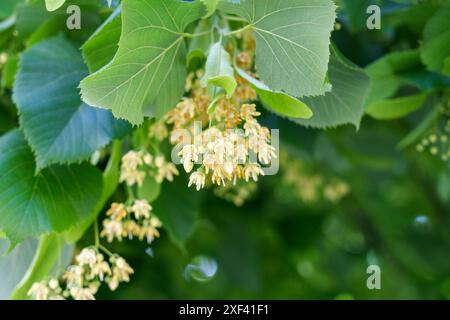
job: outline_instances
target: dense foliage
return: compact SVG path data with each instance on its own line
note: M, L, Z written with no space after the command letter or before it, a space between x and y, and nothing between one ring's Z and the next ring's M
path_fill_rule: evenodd
M0 7L0 254L0 298L22 299L103 298L121 299L246 298L305 299L362 298L450 298L450 21L450 3L445 0L196 0L192 1L170 0L2 0ZM380 265L382 276L380 291L367 289L367 265ZM381 29L368 30L368 7L373 3L381 7ZM272 175L266 168L275 164L280 169ZM177 167L171 160L174 155L181 159ZM185 135L201 139L186 142Z

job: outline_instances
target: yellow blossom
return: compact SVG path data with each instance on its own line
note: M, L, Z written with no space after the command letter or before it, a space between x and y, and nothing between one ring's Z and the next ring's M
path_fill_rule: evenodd
M149 218L152 208L150 204L149 204L147 200L135 200L131 210L133 212L136 219L145 218Z

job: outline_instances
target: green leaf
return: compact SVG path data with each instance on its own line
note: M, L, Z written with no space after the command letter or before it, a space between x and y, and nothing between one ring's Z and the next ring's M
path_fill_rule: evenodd
M402 26L406 26L410 29L417 33L421 33L424 27L427 22L440 7L439 3L433 4L435 3L426 2L428 3L419 3L413 6L406 7L403 9L392 12L390 16L386 17L388 21L392 26L397 28Z
M17 120L16 109L14 105L6 95L0 95L0 135L17 127Z
M366 109L366 113L376 119L383 120L390 120L400 118L405 116L421 107L424 103L428 95L427 93L422 93L416 95L392 99L378 101L372 104Z
M59 14L53 14L55 15L49 18L41 24L39 26L29 37L26 42L27 46L28 47L32 46L47 38L54 36L61 32L61 27L65 27L67 16Z
M444 66L444 61L450 54L450 4L447 4L439 9L428 22L425 27L424 34L424 43L423 43L421 56L422 60L430 70L441 71Z
M220 43L215 43L210 48L208 57L206 63L205 70L205 74L201 80L201 84L203 87L210 86L211 91L214 91L216 87L222 87L227 93L228 98L231 98L237 86L236 80L234 76L234 71L231 65L231 61L230 56L225 50Z
M285 93L281 92L274 92L263 83L247 74L246 72L239 68L235 67L236 70L240 76L249 82L251 86L255 89L261 101L265 107L279 115L288 117L293 118L301 118L308 119L312 117L313 113L309 107L299 100Z
M69 264L72 256L74 247L72 246L65 246L63 238L53 233L52 234L41 236L37 250L26 272L11 294L10 299L15 300L22 300L29 299L27 294L33 283L44 280L55 269L63 268ZM54 276L58 277L60 270L55 271Z
M447 57L444 61L444 67L442 71L443 73L444 74L450 77L450 57Z
M6 31L12 31L12 29L16 21L16 19L15 15L14 15L2 21L0 21L0 32L2 33L2 37L0 39L1 39L0 44L3 45L4 39L9 37L9 33ZM11 30L7 30L10 29L11 29Z
M202 59L202 60L206 58L207 54L209 48L211 43L210 34L212 24L210 19L205 19L200 21L195 29L194 34L202 34L193 38L190 42L187 57L187 66L190 66L191 62L196 58Z
M323 84L326 76L329 60L330 35L334 25L335 17L335 4L330 0L285 0L281 1L267 0L242 0L238 3L232 0L220 0L219 9L225 13L238 15L245 19L254 32L256 40L256 69L261 80L274 91L283 91L295 97L319 95L323 94Z
M187 179L180 177L171 183L163 183L161 194L153 204L153 212L161 219L163 226L167 230L172 241L184 251L186 242L193 232L199 216L199 193L194 190L187 187Z
M10 16L13 14L16 7L20 0L4 0L0 2L0 19L2 19Z
M119 42L119 48L112 62L104 68L84 79L80 84L83 101L91 105L111 109L116 117L126 119L135 124L141 124L145 114L160 117L176 104L184 93L184 85L186 74L186 51L184 31L188 24L202 17L206 10L201 2L183 2L175 0L148 0L144 1L122 1L122 36Z
M416 69L421 68L420 53L418 50L409 50L405 51L391 53L370 64L366 69L366 71L371 80L371 86L368 98L365 105L369 105L377 101L393 96L404 83L405 85L405 80L402 76L406 73Z
M352 124L358 128L362 117L364 113L364 106L370 85L370 80L364 70L358 67L344 57L332 46L332 54L329 67L329 80L332 86L332 90L323 96L300 99L313 111L313 117L307 120L299 119L292 119L297 123L308 127L321 128L327 128L347 124Z
M6 63L3 67L2 76L1 87L3 91L6 87L7 88L9 89L13 87L14 81L18 67L18 63L19 59L17 55L10 55Z
M45 4L48 11L54 11L60 8L64 4L66 0L45 0Z
M89 217L78 224L74 226L64 233L65 241L70 244L77 242L83 235L89 227L95 220L101 211L105 206L108 200L116 190L119 184L119 170L122 154L122 141L114 141L112 146L111 155L102 177L103 183L102 193L100 199Z
M91 73L95 72L110 62L113 58L117 50L121 32L121 27L122 23L121 18L121 7L118 7L85 43L82 48L83 57Z
M429 113L425 119L420 122L420 124L404 137L397 145L397 149L401 150L406 148L417 142L421 138L425 135L428 130L435 124L436 120L440 116L439 108L433 108L433 110Z
M2 280L2 284L0 287L0 299L5 300L9 298L11 293L24 276L34 257L37 247L37 239L28 239L20 244L12 251L6 255L2 255L4 251L8 251L9 244L8 240L0 240L0 277Z
M444 61L450 53L450 31L446 31L424 43L421 56L422 60L427 66L430 70L441 71L444 66Z
M67 166L56 166L49 167L35 175L36 170L33 155L22 133L18 129L4 135L0 139L0 229L4 231L11 243L12 247L26 238L35 237L48 232L61 232L81 221L89 215L96 204L101 194L102 184L100 172L95 168L87 164Z
M362 31L367 28L366 24L367 20L367 8L372 4L372 0L360 0L356 1L352 0L342 0L343 6L348 16L350 27L353 32L357 32Z
M206 13L205 17L209 17L210 16L216 11L219 1L220 0L199 0L203 2L207 9L207 13Z
M56 37L39 43L24 52L21 58L19 70L17 74L13 97L20 111L20 123L27 139L36 155L37 169L39 170L53 163L60 163L75 162L87 159L97 150L105 146L114 138L123 136L129 129L129 125L122 121L115 120L109 111L91 107L81 102L77 87L80 80L87 75L87 70L77 49L67 40L63 37Z
M19 39L23 39L29 36L39 28L42 23L51 17L52 13L48 12L44 6L43 2L39 1L40 2L28 3L21 3L17 6L17 10L16 27Z

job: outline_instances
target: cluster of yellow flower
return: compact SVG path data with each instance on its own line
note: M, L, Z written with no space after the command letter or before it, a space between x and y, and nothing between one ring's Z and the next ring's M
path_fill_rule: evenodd
M271 137L269 129L260 125L256 119L260 114L256 109L256 105L248 103L256 99L256 93L244 79L237 76L238 85L234 94L231 98L223 97L218 100L213 112L207 113L211 100L207 89L202 87L200 83L202 71L188 75L186 86L189 96L183 100L161 120L151 125L149 133L150 137L160 140L168 138L173 145L184 144L179 154L185 171L190 174L189 186L195 185L198 191L203 188L208 180L217 185L225 186L227 182L235 183L239 179L247 181L252 180L257 181L259 176L264 174L261 165L268 165L276 155L275 149L271 144ZM243 51L237 58L239 63L252 66L252 57ZM199 165L193 173L195 164Z
M147 174L153 176L158 183L162 183L164 179L172 182L174 175L178 175L178 171L175 166L175 165L165 160L164 156L160 155L154 157L147 152L141 151L135 151L131 150L122 157L121 168L119 182L125 182L130 186L137 184L138 186L142 186L144 179Z
M130 276L134 271L123 258L117 255L111 255L108 262L97 248L93 247L89 247L83 249L79 255L75 258L76 264L69 266L63 274L62 279L66 285L65 289L62 288L59 280L55 278L34 283L28 293L30 297L36 300L64 300L70 298L77 300L95 300L94 296L103 282L107 283L108 287L113 291L117 289L118 285L122 282L129 282Z
M149 244L160 235L158 229L163 225L160 221L152 212L152 206L145 200L135 200L132 206L128 208L123 203L113 203L107 213L108 218L103 221L103 229L100 234L101 237L106 237L107 241L111 242L115 239L121 242L123 237L127 237L131 239L133 236L137 237L141 240L145 239Z
M347 183L336 177L329 179L320 174L310 170L301 160L291 156L286 152L281 152L280 159L282 169L282 182L291 190L295 192L294 196L303 202L308 203L315 202L322 199L322 198L332 203L338 203L350 192L350 188Z
M260 164L270 164L272 158L276 157L275 148L270 145L270 134L268 129L260 125L253 117L258 115L254 105L245 104L241 106L240 119L245 119L245 123L242 131L234 129L225 130L221 130L219 126L212 126L194 137L194 143L184 145L179 154L185 171L188 173L192 172L195 164L199 164L199 168L194 172L190 176L189 186L195 184L198 191L205 186L206 177L210 174L210 178L212 183L225 186L227 182L232 181L236 183L237 179L244 179L248 182L251 179L257 182L258 176L264 174ZM251 160L251 151L255 155L255 159ZM224 120L229 121L230 118L223 118Z

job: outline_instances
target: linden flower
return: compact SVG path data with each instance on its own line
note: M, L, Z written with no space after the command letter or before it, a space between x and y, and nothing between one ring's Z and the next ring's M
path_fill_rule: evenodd
M122 168L119 179L120 183L125 181L127 185L132 186L136 184L139 186L142 186L144 178L145 178L145 172L144 172L137 170L131 170Z
M173 181L173 177L174 175L178 175L179 173L174 164L166 162L163 156L159 155L158 155L155 160L155 164L158 170L157 175L156 173L155 180L159 183L163 183L161 182L165 179L171 182Z
M244 170L244 174L246 182L248 182L251 177L256 183L258 180L258 176L260 175L264 175L264 173L260 165L255 163L256 164L249 164L245 166Z
M197 172L192 173L190 176L188 187L190 187L193 185L195 185L197 190L198 191L205 187L206 175L202 172L197 171Z
M191 99L185 99L179 103L178 104L175 109L168 113L167 118L167 123L172 124L173 124L177 127L183 126L185 124L192 119L195 115L195 105L193 100Z
M114 276L112 277L107 279L107 283L109 288L111 291L115 291L118 287L119 286L119 282L118 277Z
M143 225L140 229L139 232L139 239L142 240L146 238L148 243L150 243L156 238L160 236L159 231L156 229L162 226L162 224L158 218L154 217L150 218L152 219L146 220L144 221Z
M114 265L112 272L113 272L113 278L120 282L129 282L130 278L129 279L129 275L134 273L134 271L125 260L121 257L113 257L112 256L111 261Z
M233 153L234 146L232 142L227 138L224 138L220 139L214 144L213 151L219 159L223 158L227 155L231 156Z
M236 157L236 161L239 163L245 163L245 162L247 159L248 155L248 151L247 147L244 143L240 143L238 144L237 144L235 149Z
M104 280L105 275L109 275L111 274L111 270L109 264L105 261L103 259L103 255L99 255L98 258L98 262L91 267L91 277L96 277L97 275L101 282L102 281Z
M30 289L27 294L35 300L47 300L49 295L50 291L45 282L46 281L41 281L43 282L38 282L34 283Z
M63 279L66 279L67 285L67 287L81 287L83 284L83 278L84 270L81 266L75 265L73 265L68 267L67 271L63 274Z
M161 141L168 137L168 130L166 126L163 121L157 121L159 122L155 122L149 129L149 137L154 137L158 140Z
M122 166L127 169L133 170L137 170L138 166L143 165L142 152L130 151L122 157Z
M121 222L115 220L111 220L107 219L103 221L103 227L104 227L100 235L102 237L106 237L108 242L110 243L116 238L120 241L122 240L123 228L123 226Z
M261 125L254 119L250 121L247 121L244 125L245 134L248 136L255 135L253 136L258 136L261 131Z
M131 210L134 214L136 219L140 219L141 217L145 218L149 218L151 213L152 207L148 202L147 200L135 200L135 201L131 209Z
M70 288L70 295L76 300L95 300L95 298L89 288L85 288L74 287Z
M123 231L122 235L125 237L126 236L128 236L129 239L132 239L134 235L138 235L140 230L140 226L133 220L128 220L123 223Z
M143 158L144 163L147 165L151 165L153 160L153 159L152 155L148 154L146 154Z
M119 221L126 217L128 213L127 213L125 205L121 203L112 203L110 208L106 213L107 216L111 216L112 219Z
M100 289L101 283L102 282L96 281L92 282L91 281L88 285L88 288L93 295L95 295L98 291L99 287Z
M269 164L271 161L271 159L276 158L276 149L272 146L264 142L262 142L259 144L258 153L258 158L261 163L265 164Z
M254 120L254 117L257 117L261 115L261 113L257 111L256 110L256 105L254 104L243 104L241 107L241 117L247 121L251 121Z
M198 155L199 151L195 145L185 145L180 152L179 155L181 155L183 163L183 167L188 174L192 169L194 165L193 161L194 162L198 162Z
M76 258L76 260L80 266L88 265L92 268L97 261L97 255L96 251L90 248L84 248L81 252Z
M49 288L53 290L57 290L59 287L59 281L57 279L53 278L49 280L48 284Z

